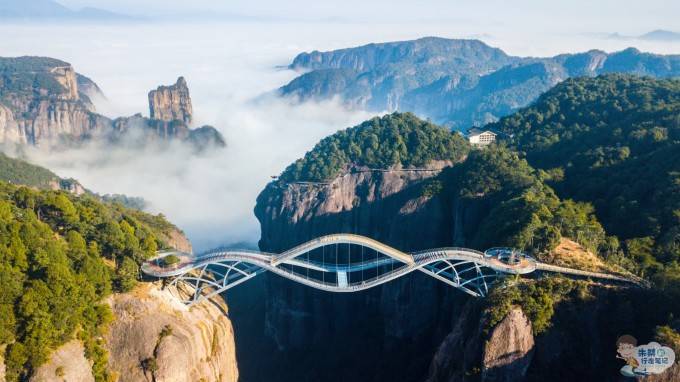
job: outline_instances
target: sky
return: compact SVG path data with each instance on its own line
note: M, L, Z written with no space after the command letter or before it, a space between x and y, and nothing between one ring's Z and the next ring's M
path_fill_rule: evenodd
M317 0L231 0L227 1L209 0L60 0L62 4L75 8L87 6L93 6L123 13L150 17L188 14L244 16L296 21L307 20L319 21L328 20L355 22L416 22L431 21L476 23L482 26L503 25L510 28L533 29L538 32L544 27L576 32L616 32L638 34L655 29L679 29L678 20L680 13L680 2L673 0L562 0L558 1L532 0L423 0L419 1L397 0L347 0L339 1Z
M135 15L174 14L182 12L249 15L253 17L205 21L200 17L189 20L168 18L161 22L142 21L117 23L0 24L0 35L13 37L0 40L0 56L40 55L58 58L71 63L81 73L95 80L107 97L95 100L98 111L112 118L140 112L148 116L147 92L161 84L173 84L179 75L187 79L193 102L196 125L211 124L225 136L227 148L196 157L178 146L169 151L143 151L94 145L63 152L26 151L29 160L55 171L59 176L76 178L86 187L98 193L119 193L146 198L151 213L162 213L187 233L197 251L237 242L257 243L260 227L252 212L257 195L272 178L314 146L321 138L379 114L346 110L336 102L293 104L270 94L300 74L283 68L300 52L343 48L374 42L404 40L427 36L480 39L513 55L545 56L596 48L611 52L633 46L641 50L662 53L680 53L680 42L655 42L632 39L608 39L600 35L615 32L633 36L658 28L674 29L680 5L653 0L642 3L626 1L571 1L568 5L525 0L512 1L512 7L501 1L451 1L428 0L421 2L344 0L342 8L329 2L301 0L235 2L162 0L61 0L70 7L93 6Z

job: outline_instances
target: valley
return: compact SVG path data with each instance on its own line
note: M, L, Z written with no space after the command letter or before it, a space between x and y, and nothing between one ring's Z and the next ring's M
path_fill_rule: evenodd
M427 6L402 13L405 5L393 4L367 19L318 18L318 7L284 18L285 13L248 18L213 10L211 16L177 10L175 4L143 21L122 4L94 19L73 0L62 6L50 0L35 1L17 13L35 22L0 13L0 31L11 36L0 45L0 382L84 381L91 382L425 381L435 382L680 380L680 368L672 357L661 371L619 356L624 347L680 352L680 46L664 24L629 20L628 30L612 17L578 16L597 25L574 30L574 15L564 11L565 27L553 16L519 24L517 13L468 13L469 20L414 19ZM471 127L488 132L487 139L470 139ZM32 16L34 6L62 16Z

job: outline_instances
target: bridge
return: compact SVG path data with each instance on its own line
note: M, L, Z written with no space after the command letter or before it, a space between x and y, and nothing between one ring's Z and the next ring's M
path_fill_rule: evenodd
M447 247L407 253L367 237L350 234L335 234L317 238L279 254L244 250L219 251L196 256L175 251L163 252L142 264L142 272L149 276L169 279L171 285L189 284L194 294L184 301L188 305L210 298L252 278L263 272L268 271L304 285L329 292L355 292L368 289L391 281L416 271L423 273L475 297L487 296L491 283L506 275L526 275L536 271L560 273L573 276L640 284L639 280L612 274L585 271L542 263L517 250L509 248L493 248L483 252L467 248Z

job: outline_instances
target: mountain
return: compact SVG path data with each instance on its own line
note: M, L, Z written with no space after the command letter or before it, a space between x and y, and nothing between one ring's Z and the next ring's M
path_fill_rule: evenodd
M191 105L188 88L182 77L175 86L165 88L164 93L173 102L163 103L161 98L157 104L150 103L151 113L165 111L170 117L146 118L139 115L112 120L96 112L91 96L104 97L99 88L91 79L77 73L70 64L56 59L41 57L19 57L15 58L0 58L0 144L46 146L76 144L92 139L104 139L114 142L122 140L130 134L135 134L135 141L142 145L152 142L165 142L177 140L189 143L199 151L213 147L224 147L225 143L220 133L212 127L206 126L196 129L190 128L184 117L175 120L172 116L179 104ZM190 108L184 111L190 117L192 112Z
M666 56L640 52L633 48L610 54L596 50L574 54L564 54L553 57L541 58L510 56L477 40L462 40L427 37L418 40L365 45L360 47L323 52L300 53L292 62L290 69L308 71L281 88L280 94L303 101L325 99L340 96L349 107L379 111L410 111L459 130L494 121L531 103L541 94L563 80L577 76L593 76L604 73L621 72L665 78L680 75L680 56Z
M325 234L341 232L363 234L405 251L457 246L484 249L493 246L509 246L523 249L545 262L645 276L651 288L630 288L548 276L514 281L494 289L486 300L472 299L438 283L414 274L360 293L330 295L266 274L258 287L263 304L240 317L238 305L231 305L236 329L246 327L236 345L245 352L239 365L243 377L252 380L334 380L473 381L612 380L623 365L610 355L618 337L628 333L645 342L654 340L680 350L680 323L676 318L680 312L679 226L680 122L677 117L680 98L680 80L643 78L630 75L611 74L565 80L531 105L486 127L504 133L502 144L474 150L444 128L419 120L412 115L396 113L344 130L324 139L267 186L258 197L254 212L261 225L260 249L276 253ZM275 356L249 363L249 357L264 352ZM662 380L680 377L677 365ZM424 160L412 165L404 165L415 154ZM249 343L267 344L248 351Z
M62 179L52 172L44 168L30 164L22 160L11 158L0 152L0 180L11 184L28 186L29 187L40 189L63 190L78 195L85 193L86 191L80 183L74 179Z
M533 105L486 127L502 132L508 144L525 153L529 163L540 169L559 172L559 176L553 185L563 197L592 202L600 219L608 231L630 246L645 242L648 250L635 254L644 272L653 273L680 259L680 193L678 187L680 181L680 79L663 80L611 74L594 78L569 79L544 94Z
M130 17L119 14L96 8L89 7L76 11L66 7L55 1L51 0L0 0L0 19L10 19L30 21L33 20L97 20L116 20L127 19Z
M147 206L147 202L141 197L135 197L119 194L111 194L99 195L87 189L76 180L71 178L61 178L51 171L45 168L31 164L23 160L9 157L3 153L0 153L0 181L42 190L61 190L79 196L85 194L98 198L107 203L119 203L125 207L142 211Z
M179 378L183 380L236 381L238 377L232 324L224 314L226 306L202 304L190 311L171 302L178 291L138 282L138 266L146 258L155 255L157 249L173 248L190 253L191 245L182 232L161 215L152 215L124 206L136 200L119 195L100 197L84 189L76 180L59 178L49 170L0 154L0 380L8 382L54 380L55 376L68 380L91 381L109 381L116 377L128 380ZM188 349L188 353L176 352L177 348Z
M680 41L680 33L675 32L666 30L663 30L655 30L644 34L638 37L643 40L664 41Z

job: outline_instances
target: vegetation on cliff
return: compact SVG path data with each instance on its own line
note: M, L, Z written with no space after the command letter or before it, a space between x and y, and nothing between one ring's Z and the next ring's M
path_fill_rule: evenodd
M0 345L7 345L5 355L8 381L17 381L29 375L31 370L46 361L51 351L76 336L84 342L88 356L94 363L93 370L98 381L106 380L106 353L102 347L100 336L111 316L108 307L100 303L102 298L114 291L128 291L134 286L138 277L138 264L165 244L161 239L171 234L167 231L175 228L161 217L154 217L135 210L130 210L119 204L106 204L88 195L77 197L62 191L42 191L0 182Z
M652 315L660 337L676 338L680 323L672 318L679 316L680 287L680 136L680 79L665 80L614 74L592 78L582 78L567 80L539 98L535 104L488 127L505 133L507 145L523 153L530 164L547 175L546 180L561 198L569 198L593 205L595 214L610 236L598 244L599 254L610 263L622 266L652 281L655 287L648 303L640 307Z
M532 166L561 174L550 181L560 196L593 203L598 217L609 233L618 237L637 271L649 275L659 272L663 267L680 261L680 80L661 80L621 75L608 75L599 77L567 80L544 95L532 106L489 126L514 136L509 143L526 154L527 159Z
M504 245L522 249L539 256L554 249L563 236L573 238L585 247L595 250L605 241L605 232L595 217L591 205L570 200L561 200L549 186L544 183L546 174L533 168L515 152L503 147L490 147L489 149L472 151L466 160L442 175L445 186L441 189L458 203L483 205L478 215L479 222L470 233L470 245L480 248Z
M48 94L58 94L64 91L64 87L55 79L51 71L54 67L67 67L69 64L60 60L44 57L20 57L12 58L0 57L0 97L5 97L6 95L19 94L32 95L35 89L43 89L48 91Z
M323 139L309 152L302 158L287 167L281 176L282 180L287 182L298 181L324 181L334 178L350 166L366 166L372 168L387 168L397 165L405 167L421 167L435 160L446 160L456 162L462 159L470 149L463 137L444 128L422 120L409 113L394 113L378 118L374 118L354 127L343 130Z
M13 184L18 184L36 188L45 189L52 188L52 184L61 180L58 176L48 169L33 165L27 162L9 157L3 153L0 153L0 181L4 181Z

